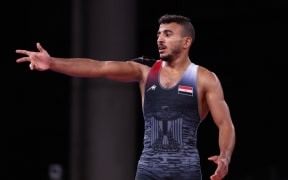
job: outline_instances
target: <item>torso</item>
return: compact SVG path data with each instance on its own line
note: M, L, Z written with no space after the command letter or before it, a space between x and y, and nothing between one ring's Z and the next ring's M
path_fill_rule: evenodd
M199 116L198 105L197 78L197 72L198 66L194 64L191 65L181 73L176 73L171 76L171 71L169 72L170 76L167 75L168 71L163 70L159 65L156 67L152 68L146 82L145 90L143 91L145 96L143 110L145 122L144 147L138 166L138 174L146 174L155 173L155 176L160 177L169 177L181 180L193 176L197 179L200 179L201 173L199 156L196 144L197 144L197 129L201 121ZM188 177L179 177L184 174Z

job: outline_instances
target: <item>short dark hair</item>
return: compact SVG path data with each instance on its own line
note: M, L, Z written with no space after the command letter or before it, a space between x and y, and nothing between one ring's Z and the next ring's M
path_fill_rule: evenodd
M161 16L158 21L159 25L164 24L172 23L174 22L183 26L184 32L183 32L185 36L191 36L193 41L195 40L195 31L194 27L189 18L181 15L170 14L166 14L162 16Z

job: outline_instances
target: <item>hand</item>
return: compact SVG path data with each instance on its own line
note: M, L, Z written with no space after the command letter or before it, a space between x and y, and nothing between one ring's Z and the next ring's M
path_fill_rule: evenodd
M221 180L227 175L228 171L228 164L227 160L218 156L212 156L208 158L208 160L213 161L216 165L217 163L217 167L213 175L210 176L210 179L213 180Z
M16 53L27 55L27 57L22 57L17 59L16 62L19 63L26 62L30 62L29 66L31 70L35 70L42 71L46 70L50 68L51 61L51 57L48 53L40 44L41 43L37 43L36 46L39 51L40 52L36 52L24 50L19 50L21 49L16 50Z

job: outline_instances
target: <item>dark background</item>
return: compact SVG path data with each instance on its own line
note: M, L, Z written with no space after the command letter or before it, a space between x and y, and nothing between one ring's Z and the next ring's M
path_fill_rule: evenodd
M196 29L196 39L191 51L191 58L193 62L204 66L215 72L220 78L236 129L237 135L237 142L227 179L236 180L240 179L259 180L276 180L288 179L285 169L285 165L287 161L287 130L286 126L287 96L287 46L288 34L287 7L285 3L249 4L244 4L231 8L225 8L220 4L211 4L211 7L201 6L188 6L187 2L176 2L172 4L167 1L156 3L140 0L138 6L138 56L147 55L157 58L156 35L158 28L157 20L160 15L171 12L185 15L190 17ZM19 56L14 53L16 49L36 50L35 44L38 40L48 51L52 56L69 57L71 53L71 7L72 3L68 0L56 1L52 0L35 2L17 1L11 1L2 8L9 10L2 14L3 22L2 45L4 57L1 62L2 91L2 146L4 150L3 156L4 168L1 179L48 179L47 172L47 165L55 163L63 164L68 177L69 156L70 104L70 78L58 73L30 71L26 63L16 65L15 61ZM217 137L208 136L217 131L209 116L202 124L199 130L199 147L202 157L203 169L204 179L213 172L214 168L206 159L217 145Z

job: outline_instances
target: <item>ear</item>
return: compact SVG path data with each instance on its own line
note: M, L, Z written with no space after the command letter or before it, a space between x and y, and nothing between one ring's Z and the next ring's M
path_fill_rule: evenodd
M188 36L184 38L184 48L189 48L191 46L192 42L192 37L188 37Z

